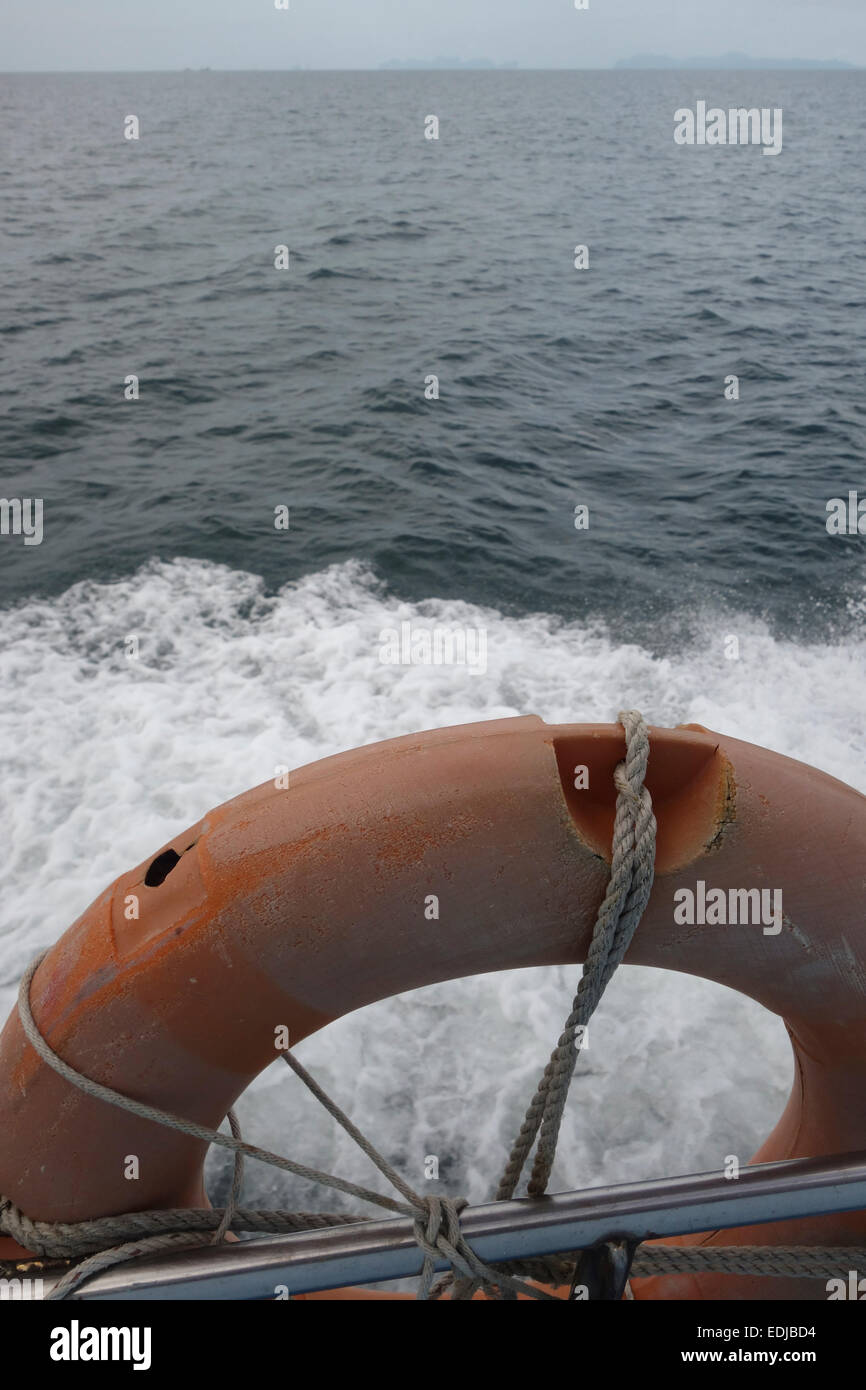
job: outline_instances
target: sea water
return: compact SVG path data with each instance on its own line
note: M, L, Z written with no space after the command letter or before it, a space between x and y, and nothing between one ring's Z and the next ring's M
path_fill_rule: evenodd
M0 219L7 272L0 285L2 495L42 501L40 543L10 533L0 538L0 844L0 1008L9 1010L22 969L115 877L221 801L288 768L364 742L442 725L535 712L550 721L612 720L625 704L659 724L694 721L803 760L865 790L863 538L827 532L827 502L862 487L865 271L857 206L864 192L862 75L784 74L173 74L0 78L4 199ZM576 988L578 967L511 972L434 986L366 1008L300 1045L298 1055L410 1179L425 1190L487 1198ZM729 1153L747 1159L779 1117L792 1077L782 1022L725 988L660 971L623 967L607 990L576 1076L552 1186L562 1188L722 1167ZM238 1106L249 1138L366 1183L370 1167L286 1072L272 1067ZM684 149L673 142L674 112L704 98L717 105L785 108L785 150L770 161L748 148ZM408 630L462 632L483 661L383 661L382 645ZM339 1208L345 1201L250 1163L246 1201ZM213 1196L225 1192L225 1159L210 1161ZM128 113L140 117L139 142L122 138ZM274 270L274 246L290 247L290 270ZM439 142L423 138L429 112L440 115ZM588 268L575 270L575 246L589 247Z

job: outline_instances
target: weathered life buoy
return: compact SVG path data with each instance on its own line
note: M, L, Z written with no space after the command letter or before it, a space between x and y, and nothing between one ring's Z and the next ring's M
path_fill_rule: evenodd
M285 1025L293 1045L330 1021L375 1000L433 982L492 970L582 961L607 882L614 808L613 771L625 747L619 725L549 725L527 716L408 736L328 758L225 803L108 888L50 950L33 979L30 995L35 1022L56 1053L84 1074L123 1093L215 1128L256 1074L274 1060L275 1027ZM626 960L713 979L754 998L785 1020L794 1048L795 1082L786 1110L755 1159L764 1160L866 1150L866 928L861 907L866 863L866 797L827 775L765 750L693 726L650 730L649 786L658 824L655 886ZM36 1056L14 1011L0 1036L0 1190L32 1219L73 1222L133 1210L204 1205L202 1142L108 1106L72 1087ZM863 1244L866 1213L847 1214L684 1237L680 1244ZM701 1275L635 1280L636 1297L815 1298L813 1281ZM424 903L430 893L441 900L435 932L424 920ZM130 1153L139 1158L139 1181L126 1181L123 1162Z

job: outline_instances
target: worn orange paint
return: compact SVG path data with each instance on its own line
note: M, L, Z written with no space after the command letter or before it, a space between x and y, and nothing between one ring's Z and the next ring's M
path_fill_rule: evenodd
M607 880L614 805L612 772L624 749L619 725L551 726L529 717L427 732L338 755L292 773L287 791L267 783L216 809L106 890L54 946L34 978L31 995L36 1022L55 1050L79 1070L127 1094L216 1126L252 1078L274 1059L274 1029L286 1024L293 1045L331 1020L372 1001L431 982L493 970L582 961ZM659 825L656 884L626 960L705 976L748 994L787 1020L797 1077L786 1112L757 1157L765 1160L866 1148L866 931L860 910L866 859L866 800L852 789L802 764L691 725L675 730L652 729L648 780ZM203 1204L203 1144L90 1099L61 1080L29 1047L14 1013L0 1036L0 1189L35 1219L73 1221L136 1209ZM782 888L786 920L779 936L764 935L760 926L676 926L672 892L700 878L717 888ZM637 1281L638 1297L815 1297L811 1282L705 1276ZM863 1243L866 1214L694 1237L701 1241ZM150 865L169 848L180 858L159 886L144 883ZM422 913L426 894L438 893L442 910L434 929ZM133 1184L122 1176L126 1154L139 1155L141 1177ZM573 789L577 764L589 767L589 789ZM131 893L140 900L139 920L126 920L125 903Z

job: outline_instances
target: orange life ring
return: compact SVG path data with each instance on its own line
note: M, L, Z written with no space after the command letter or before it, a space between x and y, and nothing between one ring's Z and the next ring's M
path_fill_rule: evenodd
M581 961L607 881L614 806L613 771L625 747L619 725L549 725L528 716L427 732L330 757L291 774L287 788L269 782L223 805L108 888L53 947L35 974L30 994L36 1025L57 1053L81 1072L119 1091L215 1128L257 1073L274 1059L274 1026L287 1025L293 1045L331 1020L372 1001L436 981L487 971ZM826 775L768 751L689 725L674 730L652 729L648 778L658 825L655 886L626 960L703 976L749 995L785 1019L795 1052L795 1084L786 1110L756 1157L760 1161L866 1149L866 932L861 905L866 859L866 797ZM75 1221L133 1210L204 1205L202 1142L119 1111L70 1087L29 1047L14 1011L0 1037L0 1189L33 1219ZM850 1213L682 1238L677 1244L863 1244L866 1213ZM703 1275L635 1280L636 1297L815 1298L812 1281ZM680 921L674 893L700 893L699 883L727 895L780 889L784 910L775 925ZM442 901L436 932L422 930L424 898L434 892ZM122 1160L132 1152L141 1160L133 1204Z

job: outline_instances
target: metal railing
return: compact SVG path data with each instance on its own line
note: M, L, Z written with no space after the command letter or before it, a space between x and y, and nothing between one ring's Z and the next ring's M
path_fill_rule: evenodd
M491 1263L585 1249L610 1241L634 1241L866 1209L866 1153L762 1164L742 1169L737 1179L727 1179L718 1173L684 1176L476 1206L464 1211L460 1221L467 1239L482 1260ZM416 1276L423 1261L408 1218L396 1218L198 1248L166 1256L137 1259L98 1274L72 1296L79 1299L143 1300L154 1299L275 1299L278 1287L294 1294L358 1284L370 1284ZM56 1281L46 1274L46 1293Z

